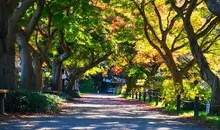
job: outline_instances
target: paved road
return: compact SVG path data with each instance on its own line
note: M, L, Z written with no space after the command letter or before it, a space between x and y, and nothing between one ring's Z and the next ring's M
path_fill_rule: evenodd
M65 105L62 113L57 115L49 116L31 116L21 119L16 119L5 122L0 124L0 130L8 129L14 130L18 129L31 130L42 130L55 129L59 130L80 129L86 130L87 129L104 130L108 129L113 130L119 130L117 129L126 130L206 130L196 124L180 122L177 116L172 116L164 115L155 110L151 110L150 107L146 107L146 105L142 104L138 101L134 101L128 100L115 96L107 95L103 95L87 94L82 97L84 98L77 99L73 103L69 103Z

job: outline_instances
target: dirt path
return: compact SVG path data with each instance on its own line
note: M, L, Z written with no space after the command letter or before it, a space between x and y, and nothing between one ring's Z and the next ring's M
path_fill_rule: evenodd
M156 111L150 109L150 107L146 107L146 105L142 104L138 101L134 101L128 100L114 96L104 95L87 94L73 103L68 103L64 108L62 113L57 115L51 116L31 116L21 119L16 119L5 122L0 124L0 130L5 130L27 129L34 130L32 129L40 130L57 129L61 130L70 129L82 129L84 130L89 129L102 130L111 129L116 130L121 129L125 130L129 129L138 130L206 130L196 124L180 122L177 116L172 116L164 115Z

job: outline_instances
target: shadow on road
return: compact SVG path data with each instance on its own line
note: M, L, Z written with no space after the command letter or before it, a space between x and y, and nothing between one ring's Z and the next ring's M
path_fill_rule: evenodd
M72 103L68 103L64 108L62 113L57 115L51 116L41 116L29 117L22 119L12 120L1 124L0 129L13 129L11 130L20 129L29 129L33 130L34 129L38 130L55 129L59 130L76 129L83 129L81 130L89 129L102 130L109 129L113 129L117 130L120 129L150 130L192 130L190 129L197 130L201 130L205 129L195 124L189 123L185 123L180 121L177 116L172 116L164 115L157 111L149 110L149 106L141 107L138 105L144 105L139 101L133 101L121 98L122 97L116 97L112 95L96 95L98 94L93 95L89 94L90 95L85 95L81 98L77 99Z

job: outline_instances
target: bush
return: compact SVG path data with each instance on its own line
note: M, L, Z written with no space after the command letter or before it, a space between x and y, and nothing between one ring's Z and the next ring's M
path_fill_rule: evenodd
M71 97L72 98L80 98L80 97L79 93L75 90L73 90L67 89L64 93Z
M62 93L58 93L57 96L58 96L64 100L69 101L73 101L73 98L76 98L69 95L65 93L61 92Z
M16 90L16 91L8 93L5 102L5 108L6 112L11 113L30 113L35 112L33 113L51 112L56 112L60 109L59 108L58 104L62 102L63 100L58 96L49 94L45 94L38 92L33 92L25 90Z
M183 80L183 87L184 91L181 95L181 99L185 100L189 100L193 101L196 95L199 95L201 101L202 100L207 100L209 96L209 91L205 88L201 88L200 85L201 84L195 85L186 80ZM179 85L174 86L174 84L172 80L165 80L163 83L163 87L161 92L164 99L164 103L168 103L174 105L175 105L176 101L177 91L178 89L179 91L180 87ZM190 109L191 104L188 104ZM187 105L186 103L185 105ZM187 107L186 109L188 109Z
M124 86L117 86L116 89L116 94L119 95L120 94L125 95L126 93L127 85L122 85Z

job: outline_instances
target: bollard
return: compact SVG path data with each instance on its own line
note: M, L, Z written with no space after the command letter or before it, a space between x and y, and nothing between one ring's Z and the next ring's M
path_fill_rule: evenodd
M139 92L139 100L141 100L141 92Z
M180 108L181 100L180 101L181 95L179 93L177 96L176 108L178 113L180 112Z
M210 103L208 101L206 104L206 114L209 114L210 110Z
M131 95L132 93L131 98L134 99L134 92L132 90L132 92Z
M168 103L165 103L165 107L168 107Z
M152 100L152 91L150 90L148 91L149 97L149 102L153 101Z
M199 105L199 97L197 95L194 100L194 117L198 117L198 113Z
M136 97L134 98L138 99L138 92L136 92Z
M143 94L144 102L146 102L146 92L145 90Z

